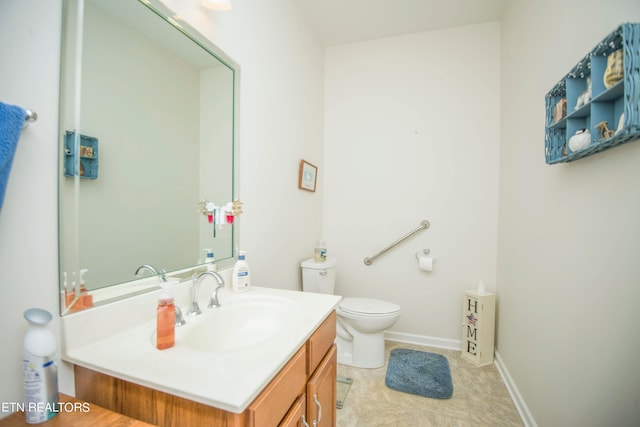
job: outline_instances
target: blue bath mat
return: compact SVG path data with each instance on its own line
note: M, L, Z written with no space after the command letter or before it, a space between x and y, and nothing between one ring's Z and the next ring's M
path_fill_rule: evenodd
M452 398L453 387L448 360L444 355L414 350L397 348L391 351L387 369L385 382L386 386L394 390L431 398L442 399Z

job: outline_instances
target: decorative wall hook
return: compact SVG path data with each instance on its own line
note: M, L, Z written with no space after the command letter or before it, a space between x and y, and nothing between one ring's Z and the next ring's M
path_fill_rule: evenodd
M243 211L242 210L242 203L239 199L235 199L232 203L232 212L234 217L236 217L240 215Z
M211 202L205 199L204 199L198 203L198 213L203 215L207 217L209 223L215 223L215 219L216 205Z

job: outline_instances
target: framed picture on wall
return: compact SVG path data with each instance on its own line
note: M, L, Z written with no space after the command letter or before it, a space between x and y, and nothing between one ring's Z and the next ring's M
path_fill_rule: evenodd
M314 165L304 160L300 160L298 188L304 190L314 192L316 191L317 171L317 167Z

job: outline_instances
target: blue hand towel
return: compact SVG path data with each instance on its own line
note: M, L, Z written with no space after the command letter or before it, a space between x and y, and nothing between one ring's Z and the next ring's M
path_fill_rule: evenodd
M0 210L2 207L7 183L18 141L26 116L26 111L19 107L5 104L0 101Z

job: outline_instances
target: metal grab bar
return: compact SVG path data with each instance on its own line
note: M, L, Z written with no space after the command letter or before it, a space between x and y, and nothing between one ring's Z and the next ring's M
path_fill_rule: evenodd
M371 265L374 259L388 251L403 241L407 239L419 231L425 229L429 228L430 224L427 220L423 220L418 227L400 238L389 245L388 246L371 257L364 258L364 265Z

